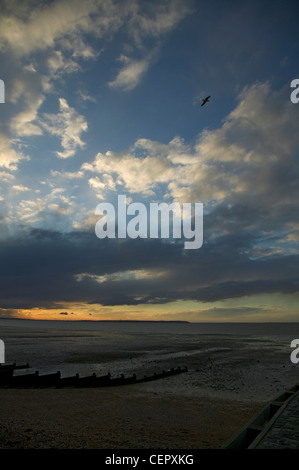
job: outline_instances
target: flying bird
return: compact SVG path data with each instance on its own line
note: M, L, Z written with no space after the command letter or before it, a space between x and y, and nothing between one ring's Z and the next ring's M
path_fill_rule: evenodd
M201 106L204 106L208 101L209 103L209 100L211 96L210 95L204 99L202 99L202 103Z

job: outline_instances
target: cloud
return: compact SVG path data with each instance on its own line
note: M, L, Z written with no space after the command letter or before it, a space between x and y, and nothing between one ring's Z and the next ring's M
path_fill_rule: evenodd
M0 268L2 308L53 308L68 302L80 302L110 306L119 305L158 304L184 300L211 302L253 295L272 294L298 295L299 288L298 265L298 255L268 257L260 260L252 260L244 248L250 246L248 237L237 236L221 237L191 255L185 252L181 244L168 244L160 240L98 240L93 232L77 231L62 234L48 230L28 230L0 242L0 253L2 262Z
M39 126L34 123L38 115L38 111L44 100L44 96L37 94L31 95L25 99L25 109L12 118L11 123L11 129L17 136L21 136L26 137L34 135L42 135L42 130Z
M84 176L84 172L80 170L79 171L71 172L61 171L55 170L51 170L51 176L55 177L55 179L60 178L63 180L67 180L80 179Z
M21 184L17 185L13 185L13 187L12 187L15 191L20 192L25 192L30 190L29 188Z
M105 197L108 188L112 190L115 189L115 183L110 175L103 175L103 176L100 181L99 177L91 178L90 178L88 182L90 187L96 192L96 194L97 198L102 200L106 198Z
M7 118L4 122L4 134L9 132L15 137L27 138L33 136L42 136L43 132L39 114L41 107L45 104L50 93L56 93L57 82L66 74L73 74L81 70L80 60L88 60L97 58L100 52L87 43L91 37L105 40L121 26L126 17L125 8L121 5L117 7L112 1L104 2L97 0L86 0L82 9L82 2L75 0L71 4L66 0L58 0L48 3L35 0L24 2L17 0L10 1L4 0L1 5L0 30L0 50L3 54L3 60L2 65L5 70L5 83L7 84L6 103L14 105L4 108L8 113ZM58 155L62 158L66 158L74 153L70 141L79 137L66 131L64 144L66 148Z
M18 232L18 226L39 227L64 231L71 230L73 222L78 211L78 207L74 199L70 196L66 195L64 189L56 187L46 194L33 198L31 193L31 198L25 198L26 188L21 185L15 185L14 189L16 193L22 195L22 199L20 199L16 205L9 205L7 215L7 221L12 233Z
M41 2L28 2L27 8L22 8L22 2L14 2L14 7L21 7L17 16L15 8L9 8L9 2L5 2L5 7L0 20L0 46L2 50L9 50L18 55L26 55L36 51L54 47L57 41L66 36L70 37L77 32L85 33L90 32L95 32L98 27L98 34L103 34L109 27L113 29L113 23L119 24L116 14L116 10L112 2L103 2L88 0L84 1L84 9L80 0L73 0L71 4L66 0L57 0L49 4L45 4Z
M52 78L56 78L62 74L63 73L72 73L76 72L81 69L80 68L79 64L71 58L67 59L63 55L62 51L58 50L55 50L48 59L47 64L48 62L48 67Z
M64 98L59 98L59 104L60 112L57 114L44 114L41 124L51 135L60 137L63 150L62 152L56 152L57 156L64 159L74 156L78 147L82 149L85 144L81 139L81 134L87 131L88 126L85 118L77 113L75 109L70 107Z
M99 184L90 185L99 197L110 198L110 193L115 191L146 197L151 201L165 199L183 202L204 202L204 245L191 257L180 250L180 244L168 248L173 250L174 267L166 252L161 254L157 245L147 245L147 254L151 257L156 249L160 256L159 260L152 261L151 268L164 273L156 282L152 279L134 279L126 280L117 275L120 266L115 267L116 276L99 277L105 280L105 292L99 292L92 301L107 305L122 304L155 303L159 304L171 301L188 300L207 302L257 295L281 293L293 295L298 292L299 280L295 267L298 260L298 232L297 213L299 194L299 175L298 166L299 146L298 135L295 131L298 110L289 103L289 94L284 89L273 92L268 83L259 83L243 90L236 107L226 118L218 129L200 132L195 146L188 145L178 137L165 144L147 139L138 139L128 152L97 154L93 162L83 164L81 169L91 176L89 180ZM96 282L98 274L83 279L86 284ZM109 185L105 185L109 175ZM140 255L135 252L134 259Z
M126 193L132 199L143 196L151 201L204 202L204 238L206 242L215 238L242 233L250 235L251 243L242 248L254 259L297 253L298 229L295 216L299 193L299 172L297 162L299 151L299 141L295 126L298 110L289 100L289 89L272 91L269 83L258 83L244 89L235 108L224 120L222 126L213 130L205 130L200 133L194 145L186 144L180 137L175 137L168 144L141 138L128 151L98 153L92 162L85 163L77 171L63 171L53 170L51 174L60 185L66 187L73 179L80 179L81 191L87 191L89 186L97 198L103 200L118 192ZM36 227L59 228L77 228L92 227L95 219L89 208L79 207L74 198L64 199L60 196L55 200L54 193L32 200L22 200L15 215L10 208L11 221L17 218ZM60 113L44 115L43 127L51 134L60 138L63 150L57 154L66 159L84 146L81 135L88 128L85 119L69 106L65 99L60 98ZM7 169L16 170L18 162L23 156L11 148L8 139L3 138L4 146L2 165ZM7 172L1 176L8 180Z
M20 152L18 152L14 149L9 140L5 135L1 134L0 135L0 167L2 167L11 170L15 170L17 169L17 165L20 161L24 159L28 159L29 157Z
M82 273L75 275L75 279L79 282L81 282L86 279L91 279L100 284L108 282L115 282L131 280L149 279L164 276L165 272L160 272L157 270L153 270L135 269L137 270L132 270L110 273L112 274L98 275L86 273Z
M52 191L35 199L25 199L26 187L19 179L12 187L20 201L17 206L2 213L1 226L9 219L21 226L13 235L1 237L0 250L3 266L0 271L3 307L10 308L54 307L58 303L76 301L110 306L115 305L159 304L178 301L212 302L264 294L276 294L295 295L299 290L298 265L298 231L297 214L299 190L299 172L298 168L299 138L296 128L298 109L289 101L289 89L272 90L269 83L258 83L243 90L233 111L227 115L220 127L200 132L194 145L187 144L178 136L166 143L140 138L127 151L98 153L93 160L72 171L51 170L52 181L45 181ZM98 240L94 232L95 216L85 208L84 217L75 199L66 195L66 184L71 184L76 179L80 179L80 187L90 188L100 200L122 192L133 199L140 197L153 201L204 202L204 243L201 249L191 254L186 252L180 240L175 243L159 240ZM42 119L35 118L36 125L61 140L62 151L57 153L60 158L68 158L84 146L82 134L87 131L86 119L60 97L58 114L44 114ZM6 183L14 177L9 171L15 171L23 155L14 149L8 138L1 136L0 162L4 169L0 176ZM28 89L15 85L13 97L17 101L26 95ZM35 75L34 65L25 72Z
M205 130L200 133L194 146L187 145L177 136L167 144L144 139L137 140L132 148L120 153L109 152L97 154L93 162L83 164L81 169L92 174L89 180L100 183L91 185L96 192L100 190L101 198L106 188L106 197L114 187L119 191L157 198L162 197L170 201L187 202L203 202L211 213L206 219L206 233L233 233L240 230L256 231L260 234L259 243L278 227L287 233L291 233L299 197L299 169L297 161L299 153L299 136L296 130L298 111L289 101L289 90L272 91L269 83L258 83L244 89L239 97L239 102L234 110L225 118L222 126L213 130ZM103 186L110 175L110 184Z
M148 2L146 6L139 2L135 13L129 21L129 30L134 39L136 44L140 47L143 47L144 40L148 38L153 38L157 39L173 30L184 17L192 12L192 2L187 3L181 0L167 0L162 3L160 2Z
M9 50L17 55L27 55L37 51L52 48L60 41L68 41L68 46L73 48L77 55L88 57L93 54L92 49L87 47L82 38L83 34L92 34L98 37L110 36L126 23L130 33L134 38L135 42L139 44L144 37L158 37L172 30L185 15L190 12L190 6L181 0L169 0L161 4L156 2L144 4L143 2L128 0L117 1L85 0L83 9L81 0L56 0L47 4L39 1L21 2L4 0L2 7L2 13L0 21L0 49Z
M5 171L0 171L0 179L2 182L6 182L7 183L13 181L15 179L14 175Z
M41 118L40 109L47 106L50 94L60 94L64 76L84 71L85 61L97 59L105 48L109 47L112 40L119 31L125 31L120 58L122 65L115 78L109 81L110 88L128 91L136 87L152 64L154 54L159 48L161 38L172 30L186 15L190 9L184 2L176 0L167 1L161 5L154 2L145 4L137 0L112 1L86 0L83 9L81 0L55 0L47 3L36 0L32 0L25 3L19 0L3 0L1 6L0 29L0 50L3 54L3 67L7 86L6 101L11 105L4 126L4 134L11 133L13 137L26 139L33 136L43 136L45 129L53 135L60 136L63 150L56 153L59 158L68 158L74 155L77 148L82 148L81 133L87 130L87 124L84 118L78 114L69 116L75 120L66 124L63 131L63 118L67 118L65 109L57 116L49 114ZM81 99L87 101L96 101L87 90L81 93Z
M191 6L180 0L171 0L161 3L152 3L148 2L147 5L140 2L136 2L135 7L132 11L132 15L128 20L128 31L134 40L134 46L128 49L133 49L131 56L123 53L118 59L123 65L115 78L108 83L109 87L127 91L133 90L139 83L152 64L157 58L159 49L161 45L161 38L174 29L177 25L192 10Z
M91 178L92 183L91 185L96 192L100 189L102 197L102 190L116 187L123 188L131 193L141 193L145 195L149 195L154 194L153 190L160 183L166 183L175 178L175 173L171 163L161 155L153 156L147 156L143 158L137 158L133 152L116 153L109 151L105 155L98 153L92 163L86 163L82 165L81 169L93 173L99 173L107 181L109 175L111 177L109 186L104 189L104 185L100 183L100 179Z
M125 56L121 56L120 61L124 63L123 68L119 71L117 76L114 80L109 82L108 85L112 88L119 88L124 90L129 91L136 87L139 83L144 74L148 70L150 63L150 58L145 58L141 60L136 60L129 58Z

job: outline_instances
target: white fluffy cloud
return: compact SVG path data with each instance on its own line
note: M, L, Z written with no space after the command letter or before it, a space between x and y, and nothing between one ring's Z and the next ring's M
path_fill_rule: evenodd
M11 170L16 170L18 162L23 159L27 159L29 158L22 153L15 150L12 145L8 138L2 134L0 134L0 167L2 167Z
M227 216L233 222L230 227L223 218L225 214L220 215L223 231L232 229L238 222L249 230L260 228L270 232L276 225L290 234L293 227L294 215L299 199L299 172L297 159L299 154L299 136L295 129L297 121L296 116L297 111L290 101L285 89L272 93L269 83L259 83L242 91L237 107L229 114L220 128L202 132L198 137L197 143L192 148L177 137L167 144L156 142L146 139L139 139L129 152L97 154L93 162L83 164L81 170L88 172L92 187L101 198L111 190L146 196L150 196L151 200L163 198L180 202L204 202L206 207L212 204L228 211ZM109 185L104 185L110 175Z
M87 130L87 121L61 99L60 103L60 111L57 115L48 114L41 120L40 111L42 106L46 106L49 95L58 93L56 87L66 74L73 74L82 70L82 61L97 59L115 34L123 28L126 32L120 58L121 66L115 77L109 81L109 87L127 91L136 87L152 63L153 51L158 47L161 37L172 30L190 9L183 0L168 0L162 3L144 3L138 0L86 0L83 7L81 0L55 0L51 2L11 0L2 0L0 22L0 51L4 56L5 83L9 84L6 94L7 110L3 132L10 139L20 138L25 139L32 136L42 136L45 130L61 139L62 151L57 151L57 156L64 159L73 156L78 148L82 148L81 134ZM12 148L6 141L6 137L1 137L0 148L0 165L15 170L19 161L23 156ZM81 95L82 99L94 101L88 92Z
M178 136L167 144L144 139L137 140L130 151L121 153L108 152L104 155L99 153L93 162L83 164L82 169L101 174L111 174L115 182L132 192L146 193L155 189L161 182L169 185L171 197L177 198L180 191L185 187L187 193L203 200L218 199L243 193L247 196L255 186L255 191L261 195L270 191L282 186L278 179L282 177L280 169L293 167L294 171L291 177L296 179L299 173L296 169L294 152L299 151L299 137L296 131L296 112L285 94L285 89L272 94L269 83L255 85L243 91L239 102L234 111L229 114L220 128L200 133L195 147L186 144ZM259 183L254 186L254 180Z
M110 175L115 187L122 187L132 193L154 194L154 190L159 183L166 183L175 178L175 171L169 161L161 156L147 157L138 159L133 153L118 154L109 151L104 155L100 153L96 155L94 162L90 164L86 163L82 165L82 170L90 171L93 173L99 173L107 180L107 175ZM99 188L99 184L92 186L97 191ZM100 189L102 194L104 187L101 185ZM110 183L109 190L112 186L112 183Z
M19 185L13 185L12 189L13 187L13 191L14 190L17 192L25 192L30 190L31 189L21 184L17 184Z
M66 195L63 188L53 188L48 194L44 194L43 197L29 198L20 200L17 206L8 207L8 220L11 222L17 222L31 226L62 230L70 230L76 209L76 205L72 198ZM15 185L13 189L24 197L28 188L22 187L22 185Z
M131 16L128 20L128 32L133 37L135 46L138 52L138 57L130 56L123 54L117 59L123 64L116 77L108 83L111 88L117 88L125 91L129 91L135 88L140 82L144 75L148 70L157 54L160 43L160 38L168 33L175 28L180 21L190 12L190 5L180 0L171 0L161 3L147 4L147 8L142 9L137 1ZM151 47L144 45L149 41L151 42Z
M9 2L5 2L6 8L1 16L0 23L0 46L2 50L8 49L17 55L26 55L38 50L43 50L47 48L53 48L58 40L78 32L96 32L100 35L107 31L109 28L114 29L114 24L118 25L119 21L117 15L117 10L113 2L107 2L92 0L85 0L83 9L81 0L73 0L70 2L67 0L57 0L51 3L37 2L27 2L27 9L24 5L24 2L13 2L15 7L20 8L17 15L15 8L10 8Z
M136 87L139 83L142 77L149 67L150 63L150 59L146 58L141 60L135 60L125 56L121 56L119 60L124 63L123 68L119 72L116 78L109 83L110 88L119 88L127 91L131 90Z
M63 151L56 152L58 157L65 159L71 157L75 154L78 147L81 148L85 145L81 138L81 134L86 131L88 127L85 118L77 113L75 109L70 107L64 98L59 98L59 104L60 112L57 114L45 114L41 124L49 133L60 138Z

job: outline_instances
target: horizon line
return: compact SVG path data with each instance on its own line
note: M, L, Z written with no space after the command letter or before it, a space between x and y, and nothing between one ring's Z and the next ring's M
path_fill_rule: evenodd
M111 320L113 319L107 320L103 319L95 320L83 319L79 320L53 319L44 319L12 317L0 317L0 321L3 320L15 320L36 321L55 322L76 323L80 323L87 322L91 323L110 322L114 323L118 322L127 323L179 323L194 324L192 323L201 324L211 323L214 324L220 323L227 324L241 323L246 324L262 324L285 323L299 323L299 321L289 321L283 320L279 321L275 320L263 321L226 321L199 321L177 320L142 320L138 319L134 320L121 320L123 319Z

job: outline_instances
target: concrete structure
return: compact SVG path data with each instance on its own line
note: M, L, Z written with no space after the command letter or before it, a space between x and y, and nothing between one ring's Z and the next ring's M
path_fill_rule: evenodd
M223 447L225 449L280 449L299 448L299 383L267 404L265 408L231 438Z

